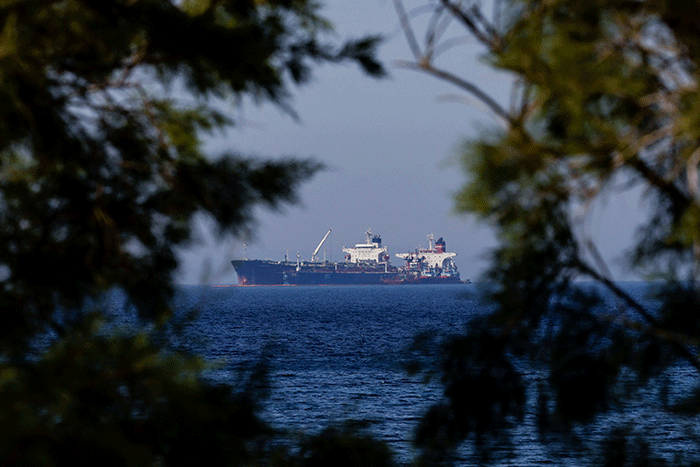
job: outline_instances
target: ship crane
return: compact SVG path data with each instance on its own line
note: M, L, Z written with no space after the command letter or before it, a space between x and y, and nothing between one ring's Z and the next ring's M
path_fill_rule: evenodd
M316 262L318 261L317 254L331 232L331 229L329 229L315 250L312 255L311 262Z

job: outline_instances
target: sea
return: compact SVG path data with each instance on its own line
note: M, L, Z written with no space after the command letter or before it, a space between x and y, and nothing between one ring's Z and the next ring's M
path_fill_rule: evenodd
M356 286L266 286L248 287L226 286L182 286L176 297L176 316L193 316L183 330L184 344L189 351L202 355L214 364L207 377L221 382L234 383L241 370L262 359L268 362L270 374L270 393L261 415L271 425L303 435L316 433L325 427L351 419L369 421L371 434L388 443L400 463L409 463L417 453L411 443L418 421L428 408L442 397L440 382L407 372L406 364L411 358L410 349L417 335L440 339L463 332L469 318L490 311L479 284ZM654 394L642 394L640 405L624 407L583 432L573 435L582 437L581 451L572 453L569 445L541 441L537 434L534 414L526 414L516 432L517 439L497 453L496 465L540 465L550 463L554 452L557 465L579 465L589 443L592 448L608 434L607 425L622 422L662 440L663 450L659 455L670 463L700 455L697 451L698 419L691 417L679 420L656 408ZM673 385L681 394L697 382L697 376L689 368L679 367L671 378L682 385ZM644 299L647 284L629 282L622 285L633 296ZM466 451L463 462L476 465L479 461ZM611 297L608 305L612 313L621 304ZM532 374L526 378L541 378L545 376Z

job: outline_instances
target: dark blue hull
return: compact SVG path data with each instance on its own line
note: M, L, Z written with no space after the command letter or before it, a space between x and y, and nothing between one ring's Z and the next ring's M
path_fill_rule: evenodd
M392 278L397 275L397 269L393 267L363 267L356 264L348 263L303 264L299 266L295 263L258 260L233 260L232 264L238 276L238 285L362 285L381 284L383 280Z
M470 283L461 280L458 274L453 276L437 276L429 277L419 276L395 277L383 280L383 283L389 285L411 285L434 284L455 284Z
M280 285L284 284L285 276L295 270L297 264L291 263L259 260L233 260L232 264L237 274L239 285Z
M364 266L353 263L303 263L299 265L288 262L277 262L266 260L233 260L232 264L238 276L238 285L368 285L391 284L421 284L462 283L458 275L450 277L441 276L437 277L407 276L393 266Z
M302 271L296 272L296 271L289 274L286 279L286 283L290 285L376 285L381 284L384 279L396 277L396 273L386 272L371 272L361 271L351 272L347 271L333 272L326 272L312 271L306 272Z

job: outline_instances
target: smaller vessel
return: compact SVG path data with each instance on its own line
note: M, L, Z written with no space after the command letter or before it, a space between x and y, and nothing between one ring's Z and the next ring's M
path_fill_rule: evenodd
M397 253L396 256L405 260L405 265L395 277L382 280L386 284L414 284L463 283L456 265L452 258L458 254L446 251L446 243L441 236L433 245L434 237L432 233L427 236L429 243L429 249L419 249L406 253Z

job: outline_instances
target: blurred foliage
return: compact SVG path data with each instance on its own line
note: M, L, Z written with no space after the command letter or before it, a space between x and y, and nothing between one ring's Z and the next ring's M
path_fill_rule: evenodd
M0 465L53 466L89 462L104 465L248 465L278 462L279 436L261 420L259 411L266 392L265 369L250 373L234 384L217 386L202 379L208 365L169 346L163 336L178 326L169 322L177 248L189 245L194 216L209 215L223 234L244 235L250 227L254 208L262 205L273 209L296 200L297 187L323 167L315 161L287 156L265 161L234 152L207 154L202 147L205 136L221 134L236 123L236 111L242 104L271 102L292 117L291 88L309 81L313 67L326 63L355 62L368 74L379 78L385 72L374 56L379 37L366 37L341 43L333 37L331 25L319 15L320 3L311 0L0 0L0 379ZM99 303L103 292L118 288L136 310L129 326L113 322ZM356 442L350 432L325 436L323 459L334 459L333 442ZM289 465L301 462L292 449L283 462ZM304 448L310 460L316 446ZM381 450L367 442L368 450Z
M322 467L331 465L339 467L365 466L370 467L388 467L395 464L392 458L393 454L385 443L376 439L366 432L368 423L350 420L338 426L331 426L304 441L297 456L302 467Z
M697 440L691 437L682 456L670 457L662 441L645 431L643 417L625 416L625 408L634 407L671 417L679 424L698 413L700 329L698 322L700 255L700 33L697 27L700 7L698 1L639 1L495 0L491 2L440 0L434 2L394 0L413 59L400 62L403 67L423 72L450 83L487 108L500 124L463 144L460 155L467 180L456 199L458 212L472 214L495 229L499 245L491 252L485 292L490 313L469 321L465 335L446 342L436 356L445 397L425 415L416 439L425 464L451 464L474 452L481 464L504 459L493 454L517 438L542 447L542 462L561 463L561 445L566 446L566 457L586 465L698 465ZM597 203L631 187L643 196L643 221L626 256L627 266L637 277L654 281L653 296L635 296L614 281L589 231ZM457 62L442 59L446 50L453 54L465 32L489 69L512 85L510 99L489 95ZM686 394L683 400L668 401L669 392ZM536 415L537 423L523 422L523 412ZM581 433L608 433L596 439ZM673 376L679 372L688 376L681 382ZM635 213L619 213L627 219Z

